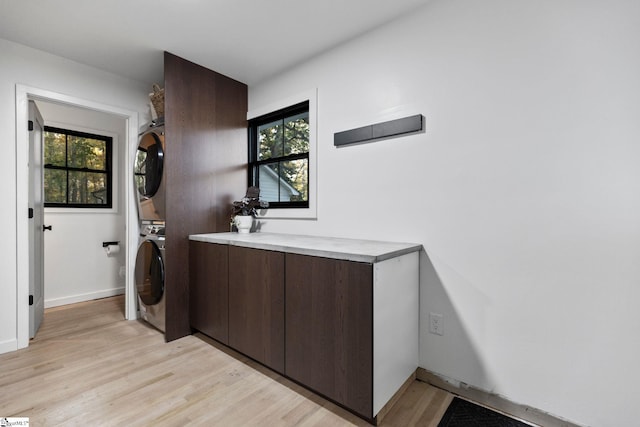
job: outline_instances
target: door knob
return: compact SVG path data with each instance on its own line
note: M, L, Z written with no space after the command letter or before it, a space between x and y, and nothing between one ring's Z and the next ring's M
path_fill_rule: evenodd
M50 231L52 230L52 226L51 225L47 226L43 225L43 231L49 230Z

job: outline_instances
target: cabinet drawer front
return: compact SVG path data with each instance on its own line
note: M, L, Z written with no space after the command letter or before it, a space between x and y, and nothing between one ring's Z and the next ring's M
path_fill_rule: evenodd
M228 345L228 247L224 245L190 241L189 245L190 271L190 293L189 297L190 307L190 326L223 343Z
M234 348L280 373L284 373L284 253L231 246L229 250L229 345Z
M368 418L372 418L373 370L373 292L372 287L373 269L371 264L291 254L286 254L286 317L285 374L291 378Z

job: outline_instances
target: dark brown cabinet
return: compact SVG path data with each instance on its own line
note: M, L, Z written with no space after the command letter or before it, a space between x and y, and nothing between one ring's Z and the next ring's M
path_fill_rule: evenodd
M236 233L213 233L189 236L199 249L208 246L227 246L228 252L228 345L291 379L328 398L370 421L375 421L398 391L413 378L418 365L419 323L419 245L359 241L343 239L261 233L257 235L243 235ZM190 256L195 256L191 287L197 289L196 295L209 295L219 291L200 289L220 286L220 282L208 279L222 270L225 256L198 249ZM224 313L224 307L213 305L211 296L194 304L191 309L205 313L212 310ZM206 317L196 316L193 322L217 323ZM380 255L371 255L373 245Z
M228 319L229 313L228 299L229 295L228 272L228 246L224 245L189 241L190 280L189 309L191 327L223 343L228 345Z
M294 254L286 254L286 313L285 374L289 377L368 418L372 417L373 371L373 271L372 264Z
M284 253L264 250L229 246L229 346L262 363L280 373L284 373L284 270Z

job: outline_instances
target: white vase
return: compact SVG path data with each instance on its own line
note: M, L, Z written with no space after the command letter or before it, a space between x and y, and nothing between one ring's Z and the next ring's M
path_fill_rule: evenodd
M238 233L244 234L249 233L253 224L253 216L249 215L236 215L234 218L234 223L238 229Z

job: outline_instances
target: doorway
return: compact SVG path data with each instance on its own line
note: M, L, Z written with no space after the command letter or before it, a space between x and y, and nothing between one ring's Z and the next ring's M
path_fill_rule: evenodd
M126 182L133 182L132 169L128 167L131 163L137 140L138 126L137 112L44 90L20 85L16 85L16 163L17 173L16 212L18 220L16 233L17 237L17 328L18 348L27 347L29 342L29 260L29 220L26 214L29 206L28 184L29 180L28 123L28 102L31 100L69 106L119 117L125 122L125 137L121 145L124 149L124 163L119 176ZM137 317L132 273L134 261L137 231L137 222L136 213L131 210L133 197L132 185L120 185L123 190L121 208L125 217L125 241L121 242L124 253L125 279L125 318L134 319Z

